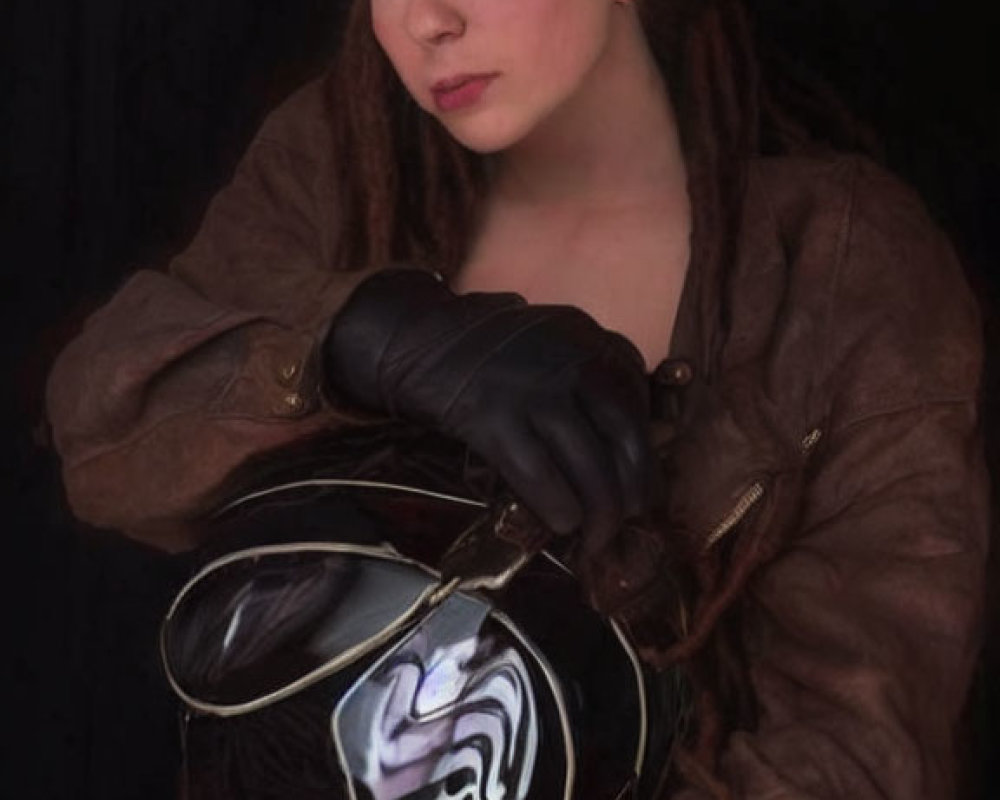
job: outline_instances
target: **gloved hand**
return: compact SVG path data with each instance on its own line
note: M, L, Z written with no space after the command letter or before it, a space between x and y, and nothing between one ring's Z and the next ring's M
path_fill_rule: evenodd
M423 424L466 443L497 470L515 494L555 532L583 531L583 556L594 557L612 540L624 517L641 513L647 501L654 461L649 434L649 390L641 355L625 337L601 327L586 313L572 306L530 305L516 293L474 293L457 295L428 272L411 269L383 270L360 284L333 320L323 345L326 390L396 417Z

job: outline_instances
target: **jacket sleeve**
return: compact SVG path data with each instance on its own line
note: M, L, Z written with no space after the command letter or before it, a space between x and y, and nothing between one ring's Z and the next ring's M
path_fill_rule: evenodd
M729 734L718 765L716 792L688 789L677 796L683 800L721 796L758 799L947 800L956 794L960 720L978 654L988 529L988 486L978 416L978 384L981 354L979 316L950 248L911 195L871 168L862 168L833 297L825 392L830 404L823 438L804 469L795 522L780 548L751 578L741 604L742 637L757 708L755 727Z
M327 321L365 273L334 270L330 165L323 138L320 82L304 88L267 120L227 186L214 198L192 243L163 271L140 270L94 315L56 361L47 386L48 413L71 507L79 518L170 549L189 545L186 521L203 511L227 476L250 457L332 427L361 421L364 416L330 404L319 391L318 344Z
M807 521L796 540L753 581L746 603L745 641L759 714L757 730L732 733L721 762L722 776L737 798L851 798L855 800L945 800L954 796L956 729L976 658L985 548L985 476L981 465L973 402L940 401L859 421L825 444L822 474L815 476Z

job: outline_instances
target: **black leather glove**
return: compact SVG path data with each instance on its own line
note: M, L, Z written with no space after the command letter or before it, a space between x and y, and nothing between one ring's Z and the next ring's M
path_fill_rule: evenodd
M552 529L560 534L582 528L584 556L595 556L612 540L624 517L640 513L646 506L654 460L649 436L649 390L641 355L625 337L600 327L588 314L572 306L529 305L519 295L503 293L456 294L430 273L412 269L392 269L377 273L360 284L334 319L324 343L326 388L358 403L430 427L464 442L497 469L514 493Z

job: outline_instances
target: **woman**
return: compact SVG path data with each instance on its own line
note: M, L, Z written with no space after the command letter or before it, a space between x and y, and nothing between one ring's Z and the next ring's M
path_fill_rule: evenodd
M977 418L980 349L977 314L951 250L911 192L864 159L836 156L815 145L759 81L741 8L730 0L357 0L352 9L338 68L271 115L191 245L163 272L137 272L62 355L50 378L49 407L69 497L78 516L168 549L196 544L199 517L217 504L229 476L249 459L323 432L402 417L469 444L556 532L580 531L584 587L598 608L626 616L651 666L684 665L695 687L697 725L678 760L671 797L947 798L956 793L958 720L976 655L986 533L986 496ZM656 592L668 563L679 564L697 585L687 634L679 643L667 636ZM633 538L622 521L638 515L656 519L655 537ZM399 261L419 270L384 270Z

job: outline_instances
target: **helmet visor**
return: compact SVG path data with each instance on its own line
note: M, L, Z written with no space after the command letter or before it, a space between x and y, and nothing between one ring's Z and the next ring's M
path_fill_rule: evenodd
M174 689L194 710L225 716L248 712L291 694L339 670L396 636L420 611L439 587L436 575L384 548L318 543L252 548L212 562L182 589L169 612L161 632L161 650L166 673Z

